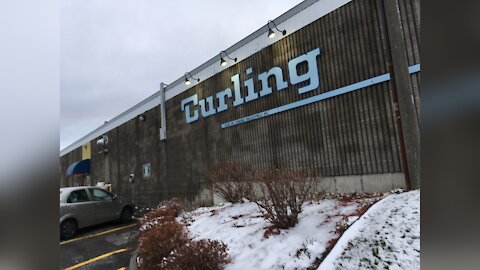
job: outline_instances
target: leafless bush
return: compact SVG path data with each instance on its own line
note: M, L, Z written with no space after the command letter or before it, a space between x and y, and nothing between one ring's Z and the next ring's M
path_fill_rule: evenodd
M175 221L175 219L185 207L184 201L180 199L173 199L161 203L158 208L149 212L142 218L138 244L139 256L140 260L139 269L143 270L164 269L197 269L201 270L222 269L225 264L229 262L227 258L227 247L224 243L213 240L205 240L193 241L188 238L188 229L183 225Z
M174 222L166 222L155 225L147 230L140 231L139 236L139 256L141 259L141 263L139 267L142 270L159 269L165 257L169 256L172 251L181 247L186 244L189 240L187 237L187 231L184 225Z
M183 211L185 204L185 199L179 198L173 198L168 200L162 201L159 205L159 207L164 207L173 209L175 211L175 215L177 216L179 215L181 211Z
M176 216L175 214L175 210L170 208L163 207L152 210L140 219L138 220L140 224L141 225L145 225L151 223L157 223L172 222L174 221Z
M160 269L179 270L183 270L187 269L192 270L218 270L223 269L225 264L229 263L227 251L227 246L222 242L214 240L199 240L197 241L190 242L173 251L168 257L164 259L159 268Z
M316 181L315 175L311 172L294 169L289 170L285 169L274 169L270 170L257 170L251 176L258 185L259 189L263 196L254 202L266 213L265 217L277 228L284 229L294 226L298 223L298 216L302 209L303 204L312 198L315 193Z
M228 202L236 203L237 202L243 202L243 198L251 198L253 193L253 188L248 176L251 171L251 168L236 162L228 161L218 166L208 174L207 178L212 182L213 192L217 194Z
M184 200L177 198L172 199L161 202L157 208L149 212L142 217L144 218L139 219L139 223L144 227L150 227L154 224L166 222L173 222L177 216L181 213L185 205Z

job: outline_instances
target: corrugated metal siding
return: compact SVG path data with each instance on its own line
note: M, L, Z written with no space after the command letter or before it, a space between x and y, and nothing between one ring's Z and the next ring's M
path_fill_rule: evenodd
M394 126L390 86L388 82L373 86L368 89L348 94L222 130L219 124L246 116L373 77L387 72L383 44L386 40L382 32L375 1L354 1L289 36L186 92L167 102L167 107L177 108L168 112L167 119L173 119L167 129L170 138L181 134L190 151L206 140L207 152L196 151L200 158L196 162L203 162L208 169L225 160L236 160L264 167L277 166L287 164L315 169L321 175L330 176L397 172L401 171L396 133ZM180 105L181 100L195 93L199 94L199 99L212 95L225 88L231 86L230 77L238 72L244 81L246 67L253 67L255 75L276 66L282 67L287 78L287 61L318 47L322 50L318 60L321 85L318 90L299 95L296 90L303 85L296 85L262 98L234 108L230 100L228 110L190 124L186 124ZM205 175L197 174L190 177L203 179ZM257 92L261 86L259 81L255 81ZM177 169L188 165L180 162ZM303 65L300 72L306 71L307 66ZM270 83L274 85L274 80L270 77ZM197 138L198 134L203 134L203 138ZM247 90L242 87L243 96Z
M107 133L111 141L108 154L98 154L96 140L92 141L92 162L93 180L109 177L118 193L133 197L135 203L152 205L164 199L175 196L194 198L202 187L207 186L206 173L217 165L228 160L234 160L264 168L280 166L295 166L315 170L319 175L328 176L357 175L402 172L392 96L392 82L386 82L295 109L224 129L220 125L226 122L283 105L387 73L388 49L388 40L378 0L353 1L227 69L166 102L167 140L159 141L160 111L158 107L146 112L147 120L142 123L136 118ZM185 116L180 107L181 100L197 93L201 99L233 86L229 77L240 73L242 94L246 97L246 89L243 84L246 79L245 70L252 66L256 92L262 87L256 75L275 66L282 67L284 79L288 79L288 61L318 47L322 54L317 58L320 77L320 87L316 90L300 95L296 91L307 83L292 86L277 92L274 78L268 80L274 92L269 95L236 107L228 100L228 110L189 124L185 123ZM401 0L400 3L410 65L419 63L418 49L419 33L419 0ZM152 178L142 179L142 163L152 163ZM62 157L62 172L77 158L72 156L77 150ZM418 99L418 74L413 74L412 81ZM135 173L135 184L128 183L129 173ZM305 72L308 67L305 63L299 67L299 72Z

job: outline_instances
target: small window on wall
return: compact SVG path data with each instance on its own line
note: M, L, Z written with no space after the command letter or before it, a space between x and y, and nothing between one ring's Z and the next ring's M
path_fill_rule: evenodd
M147 164L143 164L143 177L146 178L151 177L151 164L149 163L145 163Z

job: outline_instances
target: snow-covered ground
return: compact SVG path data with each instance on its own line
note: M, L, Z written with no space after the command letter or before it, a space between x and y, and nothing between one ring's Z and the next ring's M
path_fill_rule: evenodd
M317 270L344 269L420 269L420 193L418 190L404 193L391 195L374 205L356 222L343 234L335 246Z
M319 269L382 269L386 265L391 269L419 269L419 234L419 191L412 192L390 195L373 206L361 218L357 218L372 202L382 198L372 199L367 198L350 200L328 199L306 205L299 217L299 223L291 229L277 231L269 229L270 225L263 217L256 204L249 202L238 204L226 204L218 206L201 208L187 213L176 219L187 225L193 239L214 239L222 241L228 245L231 263L226 266L226 270L263 269L314 269L318 266L326 251L340 236L338 224L353 224L340 239ZM376 255L378 264L375 264Z
M227 270L242 269L304 269L312 266L316 258L321 257L331 239L335 239L340 236L337 232L336 226L344 217L355 216L358 210L367 203L371 203L372 199L361 199L348 202L330 199L316 203L306 205L299 217L299 222L293 229L276 231L269 229L270 225L262 216L262 214L255 203L249 202L238 204L226 204L214 207L200 208L192 212L185 213L179 220L188 225L191 236L197 239L214 239L222 241L228 245L232 261L226 268Z

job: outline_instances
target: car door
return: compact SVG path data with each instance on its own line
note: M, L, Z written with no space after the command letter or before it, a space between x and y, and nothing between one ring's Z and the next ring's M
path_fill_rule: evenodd
M119 217L118 209L116 201L113 198L112 194L100 188L90 188L89 191L92 198L95 202L97 207L96 210L97 219L99 223L113 220Z
M68 210L77 219L78 223L78 227L80 228L96 224L96 217L95 213L96 203L90 199L87 193L86 189L80 189L71 191L67 200Z

